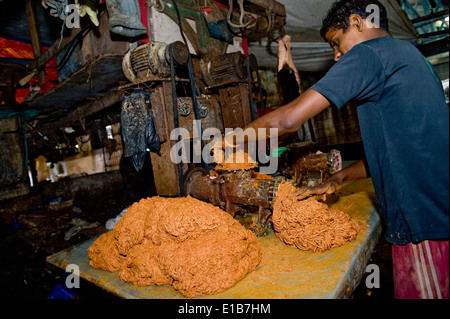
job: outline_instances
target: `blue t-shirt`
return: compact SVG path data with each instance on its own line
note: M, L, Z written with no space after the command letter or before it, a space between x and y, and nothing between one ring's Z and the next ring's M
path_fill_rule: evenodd
M386 227L386 239L393 244L403 245L412 242L416 243L425 240L448 240L449 236L449 108L446 103L441 83L437 80L435 71L420 52L410 43L388 36L364 42L355 46L340 59L321 80L311 88L320 93L339 109L350 101L356 101L358 105L358 114L366 156L381 210L381 215Z

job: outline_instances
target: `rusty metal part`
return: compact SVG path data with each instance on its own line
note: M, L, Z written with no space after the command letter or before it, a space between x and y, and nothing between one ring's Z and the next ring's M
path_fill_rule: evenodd
M169 50L173 50L175 65L186 65L189 55L189 50L182 42L176 42L169 44L158 42L150 42L149 44L142 45L131 51L125 54L122 65L124 74L132 82L146 78L150 75L155 75L165 79L170 76Z
M249 89L247 83L240 83L236 86L223 87L219 89L220 98L220 102L222 106L222 110L223 122L225 128L243 128L252 122L252 118L251 114L250 103L248 96Z
M330 168L330 173L334 174L334 173L338 172L343 169L342 157L340 151L336 150L331 150L329 154L328 160L329 170Z
M229 44L212 38L209 34L207 23L203 14L201 7L196 0L187 0L174 2L171 0L161 0L158 10L166 15L180 26L180 32L186 36L195 52L200 57L208 59L211 57L219 56L225 53ZM190 25L194 22L195 26Z
M191 113L191 107L189 101L185 98L178 98L178 106L179 114L182 116L189 116Z
M262 8L267 11L267 10L273 12L273 13L281 16L286 17L286 11L285 6L281 3L277 1L273 0L247 0L247 2Z
M200 118L206 118L208 115L208 108L206 104L203 100L199 100L198 103L199 110L199 114Z
M217 57L209 62L201 61L203 77L208 86L217 86L224 85L229 83L242 81L248 79L248 73L246 67L246 58L241 52L236 52L232 53ZM254 55L250 55L250 69L253 71L257 69L256 57Z
M253 178L253 171L239 171L210 175L202 168L197 167L188 171L185 176L184 188L186 197L188 195L200 200L208 202L225 210L234 217L239 214L245 213L249 207L257 208L258 212L256 223L256 228L264 228L272 212L273 202L278 186L282 179L281 178L267 179L261 179Z
M331 175L342 169L342 160L340 152L336 150L331 151L330 153L318 153L312 154L311 150L315 143L300 143L289 146L288 150L283 153L280 159L280 170L283 175L292 179L294 183L300 186L305 186L314 187L320 184Z
M328 154L304 154L296 158L296 161L292 165L284 166L282 170L282 174L286 176L291 177L296 184L303 186L316 186L324 181L329 175L328 158Z

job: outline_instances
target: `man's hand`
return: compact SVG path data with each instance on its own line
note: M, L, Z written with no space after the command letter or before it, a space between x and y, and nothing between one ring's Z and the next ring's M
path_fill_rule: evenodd
M331 194L335 192L339 188L343 181L348 180L355 180L365 178L367 177L367 173L365 167L364 161L362 160L338 172L330 177L321 184L315 187L302 187L297 191L290 195L296 197L300 200L302 200L308 197L316 195Z
M313 187L306 187L306 186L301 188L297 191L291 194L290 196L295 197L299 200L302 200L308 197L316 195L331 194L332 194L340 187L340 183L334 180L333 181L331 177L321 184L317 186Z

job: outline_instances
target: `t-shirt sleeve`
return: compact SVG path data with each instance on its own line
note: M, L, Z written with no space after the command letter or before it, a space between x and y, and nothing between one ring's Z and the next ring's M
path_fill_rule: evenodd
M377 99L383 88L386 76L381 62L378 56L371 48L364 45L357 45L344 55L340 59L328 72L323 78L310 88L320 93L339 109L345 105L348 101L373 101Z

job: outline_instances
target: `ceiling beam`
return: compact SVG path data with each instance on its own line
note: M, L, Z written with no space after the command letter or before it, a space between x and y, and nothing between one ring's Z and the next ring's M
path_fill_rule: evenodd
M436 19L443 17L449 14L449 10L447 7L447 9L421 17L413 19L410 21L414 24L425 21Z
M447 29L443 30L439 30L441 31L432 32L418 35L423 39L424 38L428 38L430 37L443 35L447 34L447 35L449 34L449 30Z
M32 44L32 48L35 60L39 59L42 53L41 38L40 38L38 21L37 19L35 7L35 2L31 0L25 0L25 7L30 36ZM45 65L37 69L39 70L38 75L38 82L41 87L44 84L46 75L45 74Z
M425 44L423 45L419 45L418 49L420 50L425 57L428 57L449 51L449 38L448 36L443 39Z
M58 119L54 121L49 122L41 121L40 126L40 132L45 135L47 132L55 130L57 128L61 128L71 126L94 114L99 112L114 105L114 104L119 103L123 100L124 94L122 91L115 90L104 96L100 97L96 100L90 103L87 103L82 106L78 107L71 111L65 116Z

